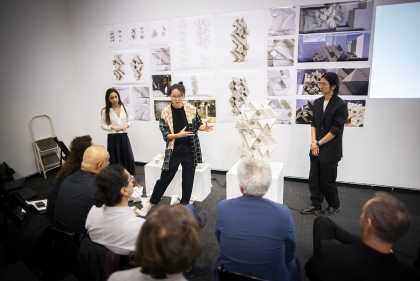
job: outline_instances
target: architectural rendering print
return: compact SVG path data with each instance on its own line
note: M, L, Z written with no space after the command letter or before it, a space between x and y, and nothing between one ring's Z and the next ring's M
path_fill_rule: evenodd
M124 76L125 76L124 67L125 64L122 58L122 54L115 54L113 59L112 62L112 63L114 67L113 73L115 77L116 80L123 80Z
M349 115L347 122L346 121L345 126L352 127L363 127L364 125L365 108L366 104L366 100L345 100L346 104L347 103Z
M289 69L282 69L280 70L271 70L267 71L267 76L268 80L267 87L267 94L270 96L284 96L288 95L290 91L289 91L292 84L292 80Z
M295 41L294 39L274 40L270 39L272 40L268 40L267 55L267 63L269 67L278 66L294 66L294 49Z
M152 71L170 71L171 69L170 53L170 49L169 47L167 48L161 48L151 49L151 65Z
M275 123L276 124L292 124L292 108L290 102L293 100L287 99L270 99L270 106L275 112L277 117Z
M296 112L295 123L298 124L311 124L313 117L313 106L314 100L307 100L300 99L296 100Z
M153 93L154 97L164 97L169 95L168 92L169 87L172 85L171 76L172 75L152 75L152 85Z
M367 31L371 30L374 3L371 1L353 1L347 2L326 4L306 6L301 6L300 11L299 30L300 34L315 33L337 32L360 31Z
M270 26L268 30L268 36L294 35L296 27L295 23L296 13L295 7L291 7L289 8L274 8L270 9L270 16L271 22Z

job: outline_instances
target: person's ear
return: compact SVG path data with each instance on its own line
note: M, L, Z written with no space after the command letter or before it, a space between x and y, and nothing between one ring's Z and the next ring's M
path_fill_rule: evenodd
M97 169L100 170L102 169L102 166L103 162L99 162L97 165Z
M124 196L127 196L128 194L128 193L125 187L121 187L120 190L120 194Z

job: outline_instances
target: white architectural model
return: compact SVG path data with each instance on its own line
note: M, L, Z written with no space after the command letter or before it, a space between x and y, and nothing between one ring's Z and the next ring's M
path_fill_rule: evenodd
M196 77L195 75L191 77L192 89L193 94L196 95L198 92L198 82Z
M121 80L123 79L125 74L124 71L124 67L123 67L125 64L121 57L122 57L122 54L115 54L112 62L114 66L113 74L115 75L116 79L117 80Z
M268 66L294 66L294 47L295 43L294 39L285 39L283 40L269 40L268 43L267 54L268 62L267 60Z
M141 70L143 69L144 65L144 64L139 55L137 54L133 54L133 57L130 63L130 65L133 71L133 76L134 76L136 80L140 80L140 79L142 75Z
M229 87L232 93L231 97L230 97L229 101L232 107L232 111L235 115L239 115L241 113L240 109L246 100L249 94L249 91L246 85L247 83L246 79L245 78L241 79L236 77L233 77L231 83L230 81Z
M249 46L247 42L247 36L249 33L246 22L245 22L243 16L241 19L237 18L233 24L233 30L231 34L231 37L234 44L235 45L231 52L234 58L234 62L242 62L244 61L247 54L247 50L249 50Z
M270 106L270 100L255 100L257 101L245 102L240 109L243 117L237 122L236 126L242 139L242 143L238 150L239 158L246 159L250 159L252 158L264 161L271 161L271 155L278 142L272 136L271 128L276 120L276 113Z

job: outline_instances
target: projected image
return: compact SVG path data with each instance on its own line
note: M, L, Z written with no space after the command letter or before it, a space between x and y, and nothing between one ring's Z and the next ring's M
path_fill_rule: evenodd
M291 104L292 100L288 99L284 99L278 98L280 99L270 99L270 106L275 112L277 116L276 121L273 123L278 124L292 124L292 108Z
M367 96L368 94L369 82L370 68L359 68L355 69L339 68L336 73L337 73L340 79L340 83L339 94L342 95L354 95Z
M373 11L373 1L360 2L356 1L350 1L352 2L335 3L305 6L300 7L299 34L316 33L356 31L367 31L371 30Z
M300 69L298 70L297 71L297 95L317 95L321 94L319 91L319 83L322 76L325 72L336 72L336 69Z
M332 33L322 34L317 34L299 35L298 56L298 62L326 62L349 61L367 61L369 56L370 37L371 35L370 31L365 32Z
M297 100L296 101L296 114L295 123L298 124L311 124L313 117L313 110L314 100L299 99Z
M364 127L365 108L366 104L366 100L345 100L346 104L347 103L349 115L347 122L346 121L345 126L352 127Z
M154 101L155 115L155 120L158 121L160 120L162 111L165 107L171 103L171 101Z

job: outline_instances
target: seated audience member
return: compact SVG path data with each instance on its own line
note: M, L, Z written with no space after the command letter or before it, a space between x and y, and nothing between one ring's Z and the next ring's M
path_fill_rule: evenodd
M88 135L84 135L86 136L75 137L72 141L70 145L70 152L67 158L62 167L56 176L54 185L52 189L47 198L47 207L46 209L47 213L47 217L54 223L55 208L58 194L59 188L64 179L70 175L74 173L80 169L84 153L86 149L90 146L94 144L91 137Z
M290 212L286 206L261 197L266 194L271 184L272 178L272 172L269 164L255 159L245 159L240 162L237 169L240 190L243 195L237 198L221 201L218 206L218 210L215 233L220 245L220 253L215 265L215 280L218 280L216 269L222 263L226 270L268 280L300 280L299 260L295 253L296 244L294 223Z
M191 268L201 251L201 240L198 226L196 220L192 214L180 205L164 205L157 208L152 214L148 216L142 227L136 243L136 248L134 254L134 262L140 267L124 271L117 272L111 275L108 281L125 280L178 280L187 281L183 276L183 272L187 271Z
M127 255L135 250L135 243L139 232L145 220L139 217L139 209L128 207L128 200L133 193L133 178L124 167L119 165L111 165L105 168L96 176L95 183L96 187L94 197L95 205L91 208L86 221L86 228L90 238L94 242L105 246L116 254Z
M90 146L85 150L80 170L69 176L64 180L59 189L55 211L55 223L58 228L65 231L86 234L85 224L88 213L94 203L93 197L94 193L94 187L93 183L95 175L104 168L109 165L109 154L105 148L101 146Z
M405 206L397 199L383 192L377 192L363 207L359 222L359 228L361 232L361 238L343 229L328 218L320 216L315 219L313 229L314 254L305 265L306 276L311 280L321 280L325 281L334 280L344 281L349 280L379 280L383 281L392 280L420 280L420 271L412 266L404 264L397 260L392 251L393 244L406 233L410 224L409 213Z

